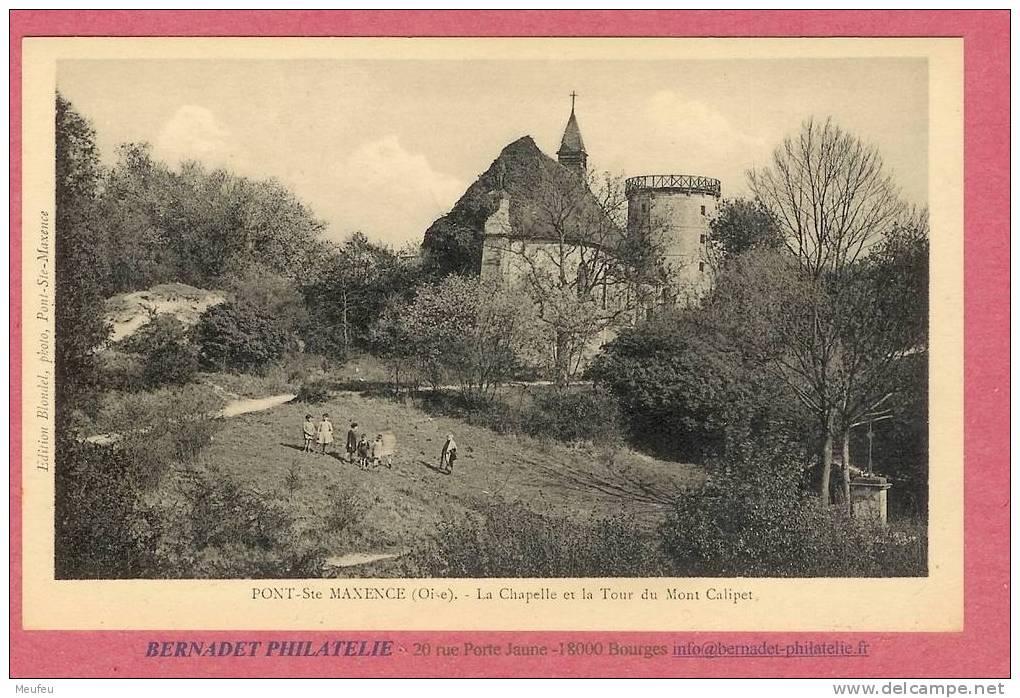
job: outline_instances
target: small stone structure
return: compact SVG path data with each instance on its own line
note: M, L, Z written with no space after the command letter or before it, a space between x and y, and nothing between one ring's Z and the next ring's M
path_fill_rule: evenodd
M888 526L887 513L887 507L888 491L892 486L885 477L874 475L868 475L852 479L850 485L852 509L854 516L861 519L875 521L884 526Z

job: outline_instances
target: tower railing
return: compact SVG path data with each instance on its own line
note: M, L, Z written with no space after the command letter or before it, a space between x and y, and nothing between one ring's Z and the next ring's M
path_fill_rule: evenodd
M667 190L693 194L704 194L717 197L721 197L721 180L702 176L679 174L661 174L632 177L625 180L625 192L628 197L637 192L644 190Z

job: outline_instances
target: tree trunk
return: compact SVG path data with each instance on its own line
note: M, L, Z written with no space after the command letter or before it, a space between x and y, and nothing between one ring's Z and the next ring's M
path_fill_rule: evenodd
M853 513L852 508L850 486L850 428L846 427L843 431L842 438L842 456L843 496L847 512L851 517Z
M557 386L562 386L566 384L569 373L569 362L568 339L565 333L557 331L555 351L555 381Z
M349 347L348 314L348 306L347 291L345 287L342 292L342 325L343 341L345 352Z
M824 422L824 437L822 447L822 479L820 489L820 495L823 505L828 505L830 502L830 486L832 466L833 432L833 426L834 414L831 410L827 412Z

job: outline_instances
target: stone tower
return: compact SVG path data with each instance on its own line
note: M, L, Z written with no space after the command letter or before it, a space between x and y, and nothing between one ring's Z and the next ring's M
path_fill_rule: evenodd
M710 221L716 210L721 196L720 180L694 175L670 174L633 177L626 180L625 189L628 202L628 229L631 234L649 232L661 237L665 243L665 261L673 270L676 289L662 289L662 302L691 301L704 291L710 279L709 250Z
M557 155L558 162L565 167L573 171L583 178L586 174L587 162L587 155L575 113L574 104L576 93L571 93L572 102L571 111L561 142Z

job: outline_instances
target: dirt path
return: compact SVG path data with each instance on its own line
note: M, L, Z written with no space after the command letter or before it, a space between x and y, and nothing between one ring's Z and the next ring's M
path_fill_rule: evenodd
M230 418L271 409L287 403L295 398L296 394L288 393L258 398L233 400L212 417ZM123 438L122 434L112 432L92 435L85 438L84 442L100 445L108 445L116 443ZM137 434L144 434L148 429L143 429L128 433Z
M287 393L259 398L245 399L241 399L230 402L216 415L225 418L235 417L241 415L268 410L291 401L296 397L296 394Z

